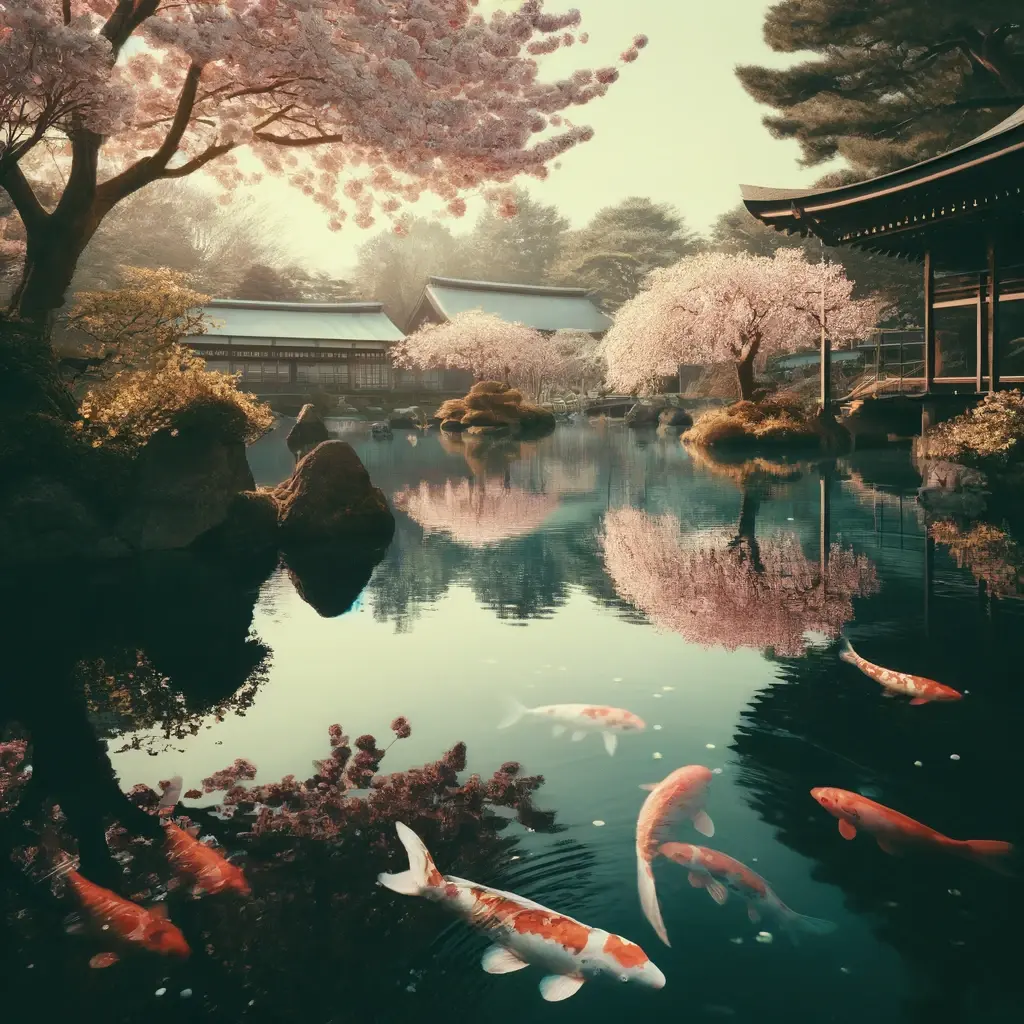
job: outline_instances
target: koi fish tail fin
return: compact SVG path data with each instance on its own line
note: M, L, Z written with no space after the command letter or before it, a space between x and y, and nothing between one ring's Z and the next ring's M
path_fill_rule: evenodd
M840 641L839 656L840 660L851 664L855 664L858 656L849 640L844 635Z
M409 858L409 870L399 873L383 873L378 876L378 883L393 891L407 895L421 895L431 888L430 878L441 877L430 855L422 841L408 826L398 821L396 830Z
M1011 877L1015 875L1011 861L1014 853L1014 847L1009 843L1000 841L980 840L968 840L958 845L958 851L963 856L1002 875Z
M652 866L644 857L638 855L637 862L637 882L641 906L645 916L660 939L667 946L671 946L662 917L658 900Z
M518 723L521 719L529 710L517 700L509 698L506 703L506 711L505 715L497 727L500 729L506 729Z
M157 806L157 815L161 817L167 817L171 816L175 807L179 801L183 786L182 776L175 776L168 781Z
M781 918L781 926L793 944L798 946L800 938L807 936L821 936L830 934L836 930L837 925L832 921L799 914L786 907L786 912Z

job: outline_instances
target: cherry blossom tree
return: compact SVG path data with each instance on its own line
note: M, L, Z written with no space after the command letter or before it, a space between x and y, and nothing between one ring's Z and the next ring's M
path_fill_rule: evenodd
M620 508L607 513L600 539L605 566L619 596L644 613L655 626L679 633L690 642L735 650L741 647L770 648L782 655L801 655L807 647L806 632L815 631L834 637L853 616L852 598L877 591L876 569L865 557L833 543L824 565L807 559L795 534L780 532L759 540L754 535L752 514L742 518L737 530L705 530L683 535L678 519L671 515L652 516L635 508Z
M540 81L537 58L579 40L580 12L547 13L542 0L524 0L516 9L477 14L477 0L229 0L214 4L144 0L6 0L0 9L0 181L24 223L27 237L23 276L13 298L14 313L42 323L61 305L78 257L103 219L117 203L154 182L210 170L227 189L255 181L262 172L281 175L323 206L336 230L346 217L343 196L354 205L356 225L371 226L376 211L392 217L426 191L441 197L456 216L465 210L464 193L476 190L500 203L517 174L545 177L547 164L593 134L590 128L564 120L564 112L603 95L618 76L617 68L581 69L560 81ZM40 201L40 186L52 166L50 155L64 163L65 183L53 208ZM638 36L622 56L624 64L634 60L647 39Z
M703 253L650 273L644 290L620 308L605 341L610 386L631 392L651 389L659 377L674 375L681 363L735 362L741 398L750 400L754 393L754 370L768 355L798 349L819 339L821 328L821 295L825 292L825 328L832 343L861 338L877 323L883 305L877 299L852 299L852 283L839 263L810 264L800 249L779 249L771 258L747 254Z

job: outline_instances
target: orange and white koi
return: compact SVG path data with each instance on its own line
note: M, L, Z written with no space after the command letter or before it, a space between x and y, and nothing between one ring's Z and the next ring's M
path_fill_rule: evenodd
M190 948L183 934L168 918L166 908L161 905L145 908L114 893L90 881L71 867L58 869L65 877L69 887L91 924L122 945L162 955L185 958L190 955ZM101 953L91 959L90 964L95 967L108 967L119 960L117 953Z
M745 901L750 922L757 923L765 918L775 921L796 945L799 933L819 935L828 934L836 928L833 922L798 914L782 902L762 877L741 862L721 852L705 847L682 843L665 843L657 851L662 855L687 869L690 885L696 888L704 888L718 905L723 905L731 892Z
M495 943L483 954L482 967L489 974L507 974L535 964L547 972L539 984L542 997L551 1003L572 997L586 981L605 976L658 989L665 985L665 977L637 944L606 931L591 927L520 896L439 872L420 838L403 823L396 823L397 833L409 857L409 870L395 874L383 873L377 877L381 885L401 894L420 896L442 905L490 934Z
M219 852L168 820L165 826L164 846L170 866L193 882L196 893L212 895L226 891L233 891L244 896L251 895L251 890L241 869L231 863ZM168 784L158 806L158 815L168 818L177 802L182 788L181 777L174 777Z
M841 660L855 666L864 674L882 686L888 693L913 697L909 703L913 706L939 701L953 701L962 699L963 693L928 678L891 670L870 662L857 653L847 639L843 638L839 656Z
M609 755L614 755L617 748L618 733L638 732L645 730L646 724L640 717L627 710L603 705L571 704L559 704L528 708L514 700L507 715L499 725L500 729L508 728L528 716L549 720L556 723L553 727L553 735L557 738L572 728L571 740L578 742L594 731L601 733L605 748Z
M812 797L839 821L839 831L844 839L852 840L860 829L872 834L881 849L889 854L898 855L913 849L934 850L964 857L1002 874L1012 874L1006 862L1013 853L1013 846L1007 842L984 840L955 840L901 813L854 792L830 787L818 787L810 791Z
M658 846L657 833L665 824L671 814L678 813L691 820L696 830L707 837L714 836L714 825L704 808L707 787L714 775L708 768L698 765L690 765L677 769L657 784L645 785L640 788L650 791L638 816L636 832L637 880L641 905L645 915L659 937L666 945L670 945L658 902L652 865Z

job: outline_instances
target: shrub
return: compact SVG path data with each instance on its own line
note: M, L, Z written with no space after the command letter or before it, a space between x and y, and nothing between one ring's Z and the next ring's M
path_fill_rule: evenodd
M187 349L177 345L152 368L124 370L88 393L82 403L81 431L92 447L115 446L129 451L144 445L160 429L200 429L214 431L218 436L253 443L273 425L273 415L269 407L254 396L237 390L237 377L207 370L202 359Z
M789 398L766 400L760 403L741 401L729 406L710 410L699 417L691 428L682 435L683 443L707 448L735 446L816 446L822 442L823 434L817 417L806 414L797 402Z
M924 448L928 457L970 464L979 464L996 468L1024 462L1024 397L1020 390L1015 389L987 395L976 407L929 430Z
M544 408L525 401L521 392L501 382L485 381L477 383L463 399L451 399L444 402L434 415L442 421L449 419L459 420L466 427L487 427L506 426L535 434L547 433L554 429L556 423L554 415Z

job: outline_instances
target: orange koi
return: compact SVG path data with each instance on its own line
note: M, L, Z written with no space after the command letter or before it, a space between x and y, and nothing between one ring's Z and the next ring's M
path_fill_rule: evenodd
M674 811L692 820L695 830L708 837L714 836L714 825L704 808L707 787L714 775L708 768L698 765L690 765L677 769L657 784L640 786L649 792L638 817L636 833L636 845L638 890L643 912L659 937L666 945L670 944L659 906L652 866L652 861L657 852L657 833Z
M619 936L585 924L512 893L440 873L419 837L403 823L396 823L396 830L410 860L407 872L379 874L378 882L394 892L422 897L442 905L490 934L495 944L483 954L482 967L489 974L507 974L536 964L547 972L538 985L543 998L554 1003L574 995L586 981L603 976L659 989L665 986L665 977L638 945Z
M171 822L165 824L165 848L170 865L182 875L192 880L197 893L212 895L225 891L233 891L244 896L250 896L251 890L241 869L229 862L222 854ZM170 780L158 807L158 814L163 817L169 816L177 802L182 788L182 779L178 776Z
M705 889L717 904L724 905L730 892L745 900L749 920L755 924L765 917L774 919L796 945L800 933L819 935L828 934L836 928L833 922L798 914L782 902L762 877L741 862L721 852L705 847L681 843L665 843L658 848L660 854L688 869L688 879L692 887Z
M984 840L956 840L942 834L926 825L857 793L830 787L819 787L810 791L813 798L839 821L839 831L845 840L853 840L859 828L871 833L882 850L893 855L899 855L908 850L921 849L946 852L966 858L1002 874L1012 874L1005 860L1013 854L1014 847L1008 842Z
M64 873L69 886L92 924L129 948L138 948L161 955L185 958L190 955L190 948L183 934L168 918L166 909L161 904L146 909L90 881L70 867ZM119 959L116 953L101 953L91 959L91 967L108 967Z
M864 674L882 686L888 693L913 697L909 704L913 706L940 701L953 701L962 699L963 693L928 678L891 670L867 661L855 651L849 641L844 638L839 655L840 659L855 666Z
M607 752L611 757L616 752L619 733L644 731L646 724L640 717L625 709L601 705L571 704L559 704L528 708L514 700L505 719L499 724L498 729L508 728L526 716L550 720L556 723L553 727L553 735L557 738L572 728L571 740L575 742L582 740L591 732L600 732Z

